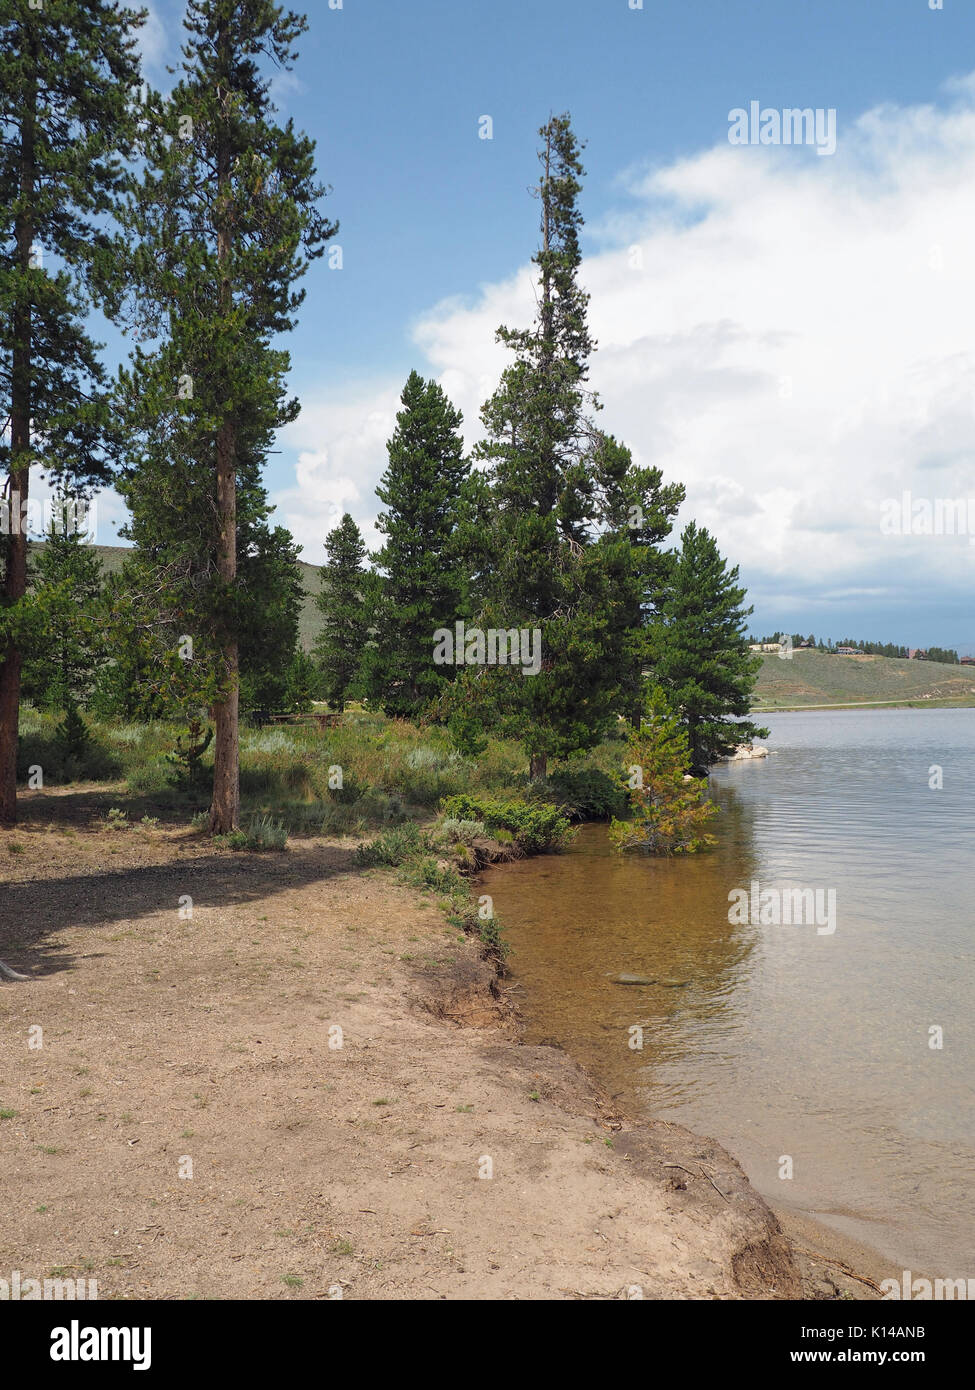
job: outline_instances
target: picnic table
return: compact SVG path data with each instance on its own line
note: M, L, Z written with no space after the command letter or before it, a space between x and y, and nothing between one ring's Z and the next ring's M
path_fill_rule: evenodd
M269 722L273 724L294 724L315 723L320 729L325 730L337 725L341 716L335 712L323 712L313 711L308 713L298 714L287 714L271 715Z

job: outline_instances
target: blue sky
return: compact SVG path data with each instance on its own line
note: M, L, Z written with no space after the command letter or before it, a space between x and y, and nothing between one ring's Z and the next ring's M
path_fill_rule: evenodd
M535 131L551 111L570 110L586 150L584 270L599 342L594 378L607 406L601 422L690 490L685 514L709 526L750 587L757 627L975 647L971 599L975 547L958 536L880 537L875 517L884 498L975 495L964 404L975 336L971 275L961 257L975 227L957 228L956 189L975 154L972 71L975 66L975 6L955 0L932 12L927 0L672 0L537 0L344 0L341 10L315 0L294 76L280 84L281 109L317 140L321 177L334 187L326 209L341 222L342 269L312 268L300 326L290 337L294 388L305 404L303 419L284 433L266 476L280 514L318 564L324 532L347 507L373 542L374 496L398 392L411 366L441 379L464 410L471 442L477 437L477 409L502 363L491 340L496 322L530 314L526 267L536 242ZM835 108L838 153L822 160L810 149L730 147L729 112L754 100L764 107ZM180 40L180 3L155 0L145 45L149 78L159 84ZM917 255L940 261L936 293L914 284L900 318L885 313L904 291L899 268L914 266L914 245L889 243L885 219L911 229L917 209ZM837 352L817 309L847 274L850 282L831 306ZM627 280L626 258L636 245L644 258L639 287ZM868 312L878 319L876 349L861 326ZM478 139L478 120L493 119L493 140ZM863 297L864 279L876 278L877 302ZM107 500L100 539L117 513Z

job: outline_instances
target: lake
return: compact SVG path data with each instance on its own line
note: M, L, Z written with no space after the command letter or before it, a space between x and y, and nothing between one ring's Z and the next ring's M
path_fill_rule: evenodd
M753 1183L773 1204L794 1207L872 1246L907 1268L936 1277L975 1277L975 1023L973 1017L975 794L975 709L763 714L771 756L715 768L710 783L721 813L711 826L720 843L708 854L670 860L615 854L603 826L584 826L568 854L515 862L483 876L512 946L512 974L531 1042L557 1041L626 1105L718 1138L739 1158ZM807 919L792 926L731 910L733 889L764 891L799 887L835 893L835 931ZM623 986L610 978L623 972L646 976L652 984Z

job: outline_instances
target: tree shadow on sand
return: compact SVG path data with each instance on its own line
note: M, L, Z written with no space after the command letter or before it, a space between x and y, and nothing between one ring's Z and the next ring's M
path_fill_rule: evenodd
M206 858L187 859L172 863L0 884L0 961L33 979L75 967L76 957L50 938L63 929L95 928L152 915L165 910L178 911L181 896L191 896L195 908L234 908L287 891L357 873L353 849L300 842L284 853L267 854L222 852ZM3 987L24 988L13 982Z

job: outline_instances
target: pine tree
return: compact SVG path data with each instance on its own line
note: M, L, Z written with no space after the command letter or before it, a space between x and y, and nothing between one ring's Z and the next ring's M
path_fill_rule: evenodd
M167 100L150 93L141 137L146 169L126 214L126 226L138 243L133 265L136 313L151 351L139 349L120 383L128 422L142 443L134 483L148 512L160 487L170 500L169 532L182 538L182 583L194 600L190 613L199 645L214 660L214 779L209 828L215 833L231 832L239 823L239 706L241 595L239 571L239 479L247 468L260 469L275 430L297 417L298 403L285 397L289 355L272 347L274 336L292 328L304 294L293 286L337 229L322 219L316 204L325 191L314 182L314 142L275 122L264 65L290 70L306 20L269 0L189 0L181 79ZM174 472L188 483L181 504L172 486Z
M322 588L316 600L322 619L322 629L315 645L315 655L320 669L324 695L330 704L342 710L360 674L369 633L367 600L365 596L366 578L362 568L366 553L363 538L351 515L346 512L338 526L328 533L325 543L326 563L322 571Z
M738 567L729 570L709 532L692 522L684 530L652 637L653 679L662 687L672 708L678 711L687 730L692 772L701 775L719 758L731 752L740 744L769 732L746 719L762 657L750 654L744 625L754 608L743 608L746 592L738 584Z
M101 603L103 577L97 551L68 523L70 508L61 503L60 514L53 517L43 546L35 551L33 586L39 612L43 614L43 625L23 667L23 693L41 706L64 710L87 703L95 684L98 671L106 656L105 619Z
M113 636L110 661L100 675L95 707L105 717L209 721L220 689L222 661L212 634L203 541L192 521L206 516L210 497L198 490L203 472L174 458L167 471L131 465L123 469L118 488L130 507L130 519L119 535L136 543L119 571L108 578L107 599L111 609ZM245 454L239 459L237 529L239 562L235 610L238 636L241 709L262 716L290 708L289 667L296 652L304 591L298 566L297 545L284 527L270 525L271 508L259 476L259 460ZM192 655L187 653L187 638L192 639Z
M311 709L313 702L324 695L320 670L312 657L298 645L287 670L286 713L304 713Z
M383 576L376 639L370 662L370 692L390 713L414 718L438 695L455 670L433 663L434 633L465 616L466 581L458 543L461 499L469 471L459 430L463 419L434 380L426 381L413 370L403 390L394 433L388 443L388 464L376 492L386 508L375 523L387 542L372 558Z
M706 833L705 827L718 808L706 798L706 782L698 779L684 780L690 756L687 731L668 704L662 688L654 687L647 692L644 717L639 726L631 726L628 735L628 756L632 817L624 822L613 818L610 828L610 840L620 852L636 850L655 855L693 853L714 843L713 837Z
M245 504L238 508L238 616L241 710L261 715L290 712L291 700L290 670L298 650L299 625L304 596L298 558L299 547L285 526L271 526L267 519L273 509L267 505L264 487L258 487L256 516L250 517L245 493L238 480L238 498Z
M0 418L8 423L0 447L0 474L7 474L4 498L8 513L0 542L0 823L16 820L16 750L23 653L39 630L28 592L27 536L20 520L28 504L31 466L40 464L57 484L81 491L110 475L110 422L97 348L83 325L88 306L110 294L115 269L106 222L116 207L123 174L120 153L128 150L134 130L130 98L139 81L133 30L145 15L111 0L65 0L45 5L7 1L0 13L0 387Z
M581 214L578 205L582 177L581 148L567 115L552 118L540 131L541 246L536 254L538 313L529 330L498 329L498 337L516 356L481 415L488 436L475 452L490 465L492 515L481 619L485 627L541 631L542 671L528 678L510 667L465 674L457 699L477 702L501 733L521 739L529 755L531 777L544 777L549 756L563 757L596 744L619 712L638 703L643 655L643 629L659 567L653 556L683 496L681 488L663 488L658 470L634 469L628 451L593 422L600 403L587 385L589 359L595 347L587 325L588 296L579 286Z

